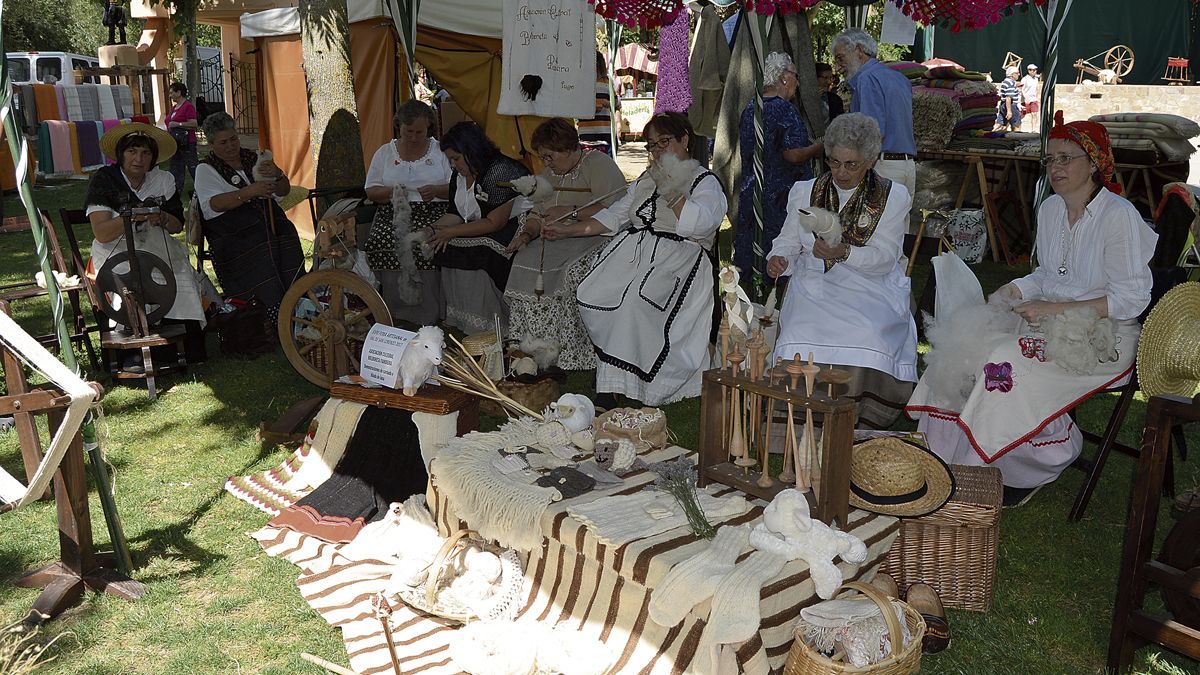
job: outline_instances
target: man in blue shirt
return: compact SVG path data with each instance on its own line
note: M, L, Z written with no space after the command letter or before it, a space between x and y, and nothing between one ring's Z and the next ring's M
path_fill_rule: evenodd
M876 60L878 46L875 40L862 30L852 28L844 31L835 38L832 48L836 67L846 78L852 93L849 112L860 112L875 119L883 136L881 156L875 167L877 173L905 186L910 195L914 193L916 180L915 167L916 148L913 131L912 112L912 86L904 75L885 66Z

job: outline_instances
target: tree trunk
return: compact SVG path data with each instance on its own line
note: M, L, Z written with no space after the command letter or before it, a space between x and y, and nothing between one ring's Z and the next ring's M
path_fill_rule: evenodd
M194 22L186 32L183 39L184 49L184 76L189 98L195 103L200 93L201 85L199 71L199 65L196 32Z
M299 5L302 47L310 113L310 134L317 188L360 186L366 181L350 54L347 8L345 0L302 0ZM326 136L332 141L324 144Z

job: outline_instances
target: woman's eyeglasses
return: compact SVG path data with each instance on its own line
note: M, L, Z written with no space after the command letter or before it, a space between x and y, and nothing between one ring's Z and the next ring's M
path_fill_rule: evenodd
M538 154L538 156L542 162L547 164L551 163L554 159L554 154L550 153Z
M1043 167L1048 167L1052 165L1065 166L1069 164L1076 159L1087 156L1086 154L1074 155L1060 154L1062 155L1051 155L1042 157L1039 161Z
M669 136L665 136L655 140L646 141L646 147L647 151L652 152L665 150L675 138Z
M859 161L840 161L826 156L826 162L832 171L842 168L844 168L849 171L855 171L863 165L863 162Z

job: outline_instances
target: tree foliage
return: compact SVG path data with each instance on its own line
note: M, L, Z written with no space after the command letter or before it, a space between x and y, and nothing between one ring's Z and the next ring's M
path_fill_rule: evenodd
M845 28L845 16L843 8L828 2L818 4L811 18L811 31L816 61L832 64L832 40ZM892 61L910 58L911 47L902 45L880 44L878 59L882 61ZM878 40L881 34L883 19L883 2L876 2L872 5L867 21L866 31Z
M99 47L107 42L107 30L102 24L103 4L98 0L3 0L5 7L3 18L4 47L6 51L63 51L95 56ZM127 37L135 43L141 31L142 22L130 19L127 28Z

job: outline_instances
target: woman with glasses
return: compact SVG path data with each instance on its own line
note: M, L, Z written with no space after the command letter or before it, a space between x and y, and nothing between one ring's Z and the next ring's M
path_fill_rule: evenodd
M875 427L887 427L897 418L916 381L916 328L910 309L910 283L899 260L912 199L903 185L880 176L874 168L883 141L876 120L857 112L840 115L828 127L824 140L829 173L794 185L789 195L786 221L768 256L767 273L773 278L791 276L781 313L780 331L773 356L789 360L798 354L805 360L811 352L818 363L841 366L852 372L848 395L855 396L867 392L891 405L864 396L859 403L859 419ZM836 215L841 227L841 242L833 246L812 234L817 209Z
M441 288L438 268L422 250L421 241L407 235L424 230L446 214L452 167L434 136L437 120L430 105L413 98L400 106L393 119L394 139L379 148L374 155L366 176L365 193L370 200L379 204L363 249L371 268L380 279L382 295L394 319L421 325L435 325L441 318ZM393 206L394 192L403 187L409 208L397 214Z
M546 224L542 234L549 240L598 235L614 235L601 252L594 268L578 285L577 305L598 359L596 379L597 405L613 408L618 393L655 407L700 394L702 372L710 367L709 338L714 306L712 249L718 229L726 213L727 202L718 178L690 158L695 134L686 116L671 112L654 115L643 132L651 158L651 166L614 205L576 223Z
M601 151L583 151L576 128L564 118L553 118L537 126L529 142L546 166L540 174L556 189L524 216L522 227L508 248L514 255L504 298L509 308L510 337L543 339L559 345L558 366L565 370L590 370L597 366L591 342L580 318L575 298L577 286L594 265L597 251L607 240L600 235L551 241L539 240L542 224L556 222L570 224L589 218L618 200L625 186L624 176L612 158Z
M511 267L508 248L518 228L518 217L532 205L511 187L511 180L530 174L522 164L502 154L499 149L475 122L461 122L450 128L441 138L441 147L453 170L449 186L449 205L447 214L427 228L427 243L435 253L433 262L442 268L441 277L446 323L468 332L494 330L496 316L507 327L508 313L502 297Z
M761 194L762 250L767 251L782 227L785 217L784 209L788 192L797 181L812 179L810 161L822 154L821 142L811 143L807 128L792 100L798 87L797 71L788 54L774 52L765 59L762 119L763 140L762 155L763 190ZM754 101L750 101L743 112L739 126L742 169L734 250L734 261L744 279L749 279L754 258L753 247L756 227L753 197L756 175L753 161L756 143L754 119Z
M1129 201L1119 196L1121 188L1114 180L1115 166L1108 133L1100 123L1081 121L1063 124L1059 112L1043 160L1054 193L1039 208L1036 248L1040 266L1032 273L1001 287L988 301L1004 303L1023 320L1019 334L991 352L964 406L954 411L922 379L906 409L929 437L930 447L949 463L992 465L1002 469L1006 504L1019 504L1041 486L1052 481L1081 454L1082 437L1067 413L1080 401L1127 378L1132 371L1140 329L1139 317L1150 303L1152 280L1149 264L1158 238ZM1092 309L1092 316L1111 319L1117 340L1115 361L1098 361L1091 374L1069 372L1045 356L1047 320L1069 310Z

